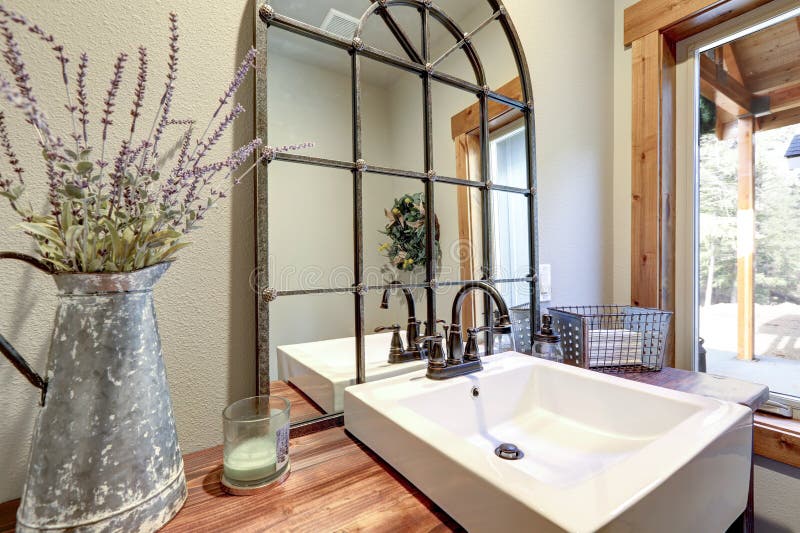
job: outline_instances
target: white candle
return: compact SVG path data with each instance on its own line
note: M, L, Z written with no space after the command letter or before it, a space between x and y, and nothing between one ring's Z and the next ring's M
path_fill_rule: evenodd
M273 437L266 436L245 439L234 446L224 456L224 474L229 480L248 481L257 481L268 477L276 472L276 443Z

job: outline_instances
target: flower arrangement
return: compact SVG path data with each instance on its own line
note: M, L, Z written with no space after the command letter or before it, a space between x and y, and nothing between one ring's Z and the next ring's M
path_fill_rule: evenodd
M389 237L389 241L382 243L379 248L380 253L384 251L391 265L402 271L412 271L417 267L426 265L426 237L425 226L426 218L425 205L420 192L413 194L406 194L399 198L395 199L391 209L385 209L385 214L389 221L381 233ZM439 244L440 229L438 219L434 217L435 234L434 239L434 248L437 261L441 260L441 252Z
M263 160L273 158L276 152L301 149L312 144L276 148L262 147L258 137L222 159L211 160L211 151L245 108L230 103L254 63L255 49L249 50L200 136L195 134L195 120L174 117L171 111L178 70L178 21L176 13L169 14L169 49L166 80L154 119L140 136L141 114L148 88L148 50L140 45L137 56L137 77L132 100L129 129L118 147L109 146L109 133L115 122L114 114L125 69L130 56L123 52L118 55L99 115L102 132L99 145L90 143L87 127L90 121L90 103L86 85L90 57L80 54L73 83L68 67L70 61L63 46L36 24L0 5L0 38L5 46L2 54L13 80L0 73L0 97L21 113L33 129L44 161L48 188L48 213L36 213L26 195L26 175L12 146L4 112L0 111L0 146L12 170L11 175L0 175L0 192L23 221L18 226L36 242L41 259L58 272L128 272L172 259L176 252L189 244L184 237L203 220L207 212ZM28 31L52 51L58 64L72 131L64 137L52 131L33 90L20 48L13 30ZM165 138L170 129L180 129L179 146L175 158L163 157ZM242 171L238 171L255 154L255 161Z

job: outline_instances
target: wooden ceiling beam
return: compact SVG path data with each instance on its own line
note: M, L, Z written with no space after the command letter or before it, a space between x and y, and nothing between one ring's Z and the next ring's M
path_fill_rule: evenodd
M796 124L800 124L800 107L796 107L768 115L757 119L756 126L757 131L766 131Z
M725 68L729 75L746 87L747 85L745 78L742 72L732 43L722 45L722 49L723 63Z
M624 42L626 46L654 31L666 33L672 42L676 42L765 4L771 0L642 0L624 10Z
M796 84L772 91L768 95L770 103L770 111L773 113L797 107L800 107L800 82L796 83Z
M752 113L753 96L748 89L718 66L711 58L704 54L700 54L700 72L701 94L729 113L737 117Z
M768 92L793 85L800 80L800 60L770 71L761 73L756 77L749 78L748 88L754 93L759 94Z

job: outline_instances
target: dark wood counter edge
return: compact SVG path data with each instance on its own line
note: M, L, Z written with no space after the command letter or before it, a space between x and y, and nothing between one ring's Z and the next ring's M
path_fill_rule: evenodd
M638 372L608 373L621 378L636 381L666 388L735 402L746 406L755 411L769 399L769 390L766 386L717 375L696 372L666 367L658 372Z

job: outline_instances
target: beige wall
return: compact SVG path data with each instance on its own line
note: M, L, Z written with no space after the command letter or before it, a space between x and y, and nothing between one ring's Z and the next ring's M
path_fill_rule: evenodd
M532 72L534 97L536 102L536 133L540 215L539 224L541 262L553 264L553 300L549 305L610 303L616 295L612 294L613 243L612 226L613 151L613 5L607 0L584 1L508 0L506 4L518 30Z
M228 402L251 394L254 389L254 304L247 280L254 264L253 238L252 182L248 180L218 209L209 215L203 229L193 236L194 245L182 251L179 259L156 289L155 295L166 363L181 444L187 452L219 443L221 410ZM144 43L151 54L149 91L151 104L160 97L165 71L169 8L179 13L181 32L180 69L175 101L175 115L207 120L252 40L252 19L247 2L174 2L171 6L160 2L107 2L100 0L70 0L59 3L57 9L42 9L42 3L35 0L16 0L11 7L29 16L61 40L73 56L72 69L82 49L91 55L89 89L92 95L92 125L99 126L98 111L117 51L132 53L116 114L117 126L123 129L127 123L137 45ZM54 285L47 277L17 262L1 261L0 266L0 331L39 369L43 369L56 301ZM0 361L0 388L4 391L0 417L0 502L20 495L37 401L37 392L4 361ZM57 63L46 49L26 39L23 48L38 98L61 131L66 131ZM10 127L18 151L28 170L27 178L34 198L44 201L45 182L31 138L30 130L15 120ZM252 76L241 89L238 100L249 110L234 132L220 144L220 155L252 137L253 87ZM0 249L31 251L29 241L11 226L17 221L5 203L0 209ZM153 106L143 115L152 118Z
M630 230L631 220L631 127L632 121L631 98L631 62L632 56L630 47L623 47L624 9L638 0L614 0L614 40L612 44L613 54L613 107L614 111L613 142L613 198L612 202L613 218L613 298L618 303L630 303L631 262L630 258L631 248Z
M613 11L606 1L507 0L506 4L517 26L533 73L537 126L537 156L540 184L542 261L553 263L554 294L566 302L597 302L611 299L612 245L612 43ZM182 448L189 452L219 443L219 413L228 402L250 394L254 388L254 306L247 279L254 265L252 183L246 180L230 200L208 217L204 227L155 291L167 367ZM178 116L208 117L252 39L251 5L243 0L222 3L175 1L170 6L154 2L110 3L98 0L64 0L57 10L43 10L36 0L16 0L13 7L30 16L65 43L74 56L84 48L92 57L90 88L97 102L104 91L117 50L133 53L139 43L147 44L152 57L150 90L158 93L164 71L167 9L175 9L181 18L181 61L175 111ZM43 368L55 303L53 283L25 266L6 261L0 263L0 329L38 369ZM0 433L0 471L5 473L0 486L0 502L20 495L36 404L37 393L5 363L0 363L0 386L4 391ZM64 129L64 120L59 121L61 96L55 62L45 50L26 46L28 63L39 99L51 110L54 123ZM0 248L29 252L29 242L12 227L15 221L7 207L0 208ZM41 199L44 188L34 149L16 141L18 151L28 165L31 188ZM220 153L246 142L254 133L248 117L220 146ZM239 100L253 113L252 81L243 85ZM117 120L124 124L129 97L120 98ZM121 95L130 95L133 60ZM15 122L11 127L14 139L18 139L23 126Z

